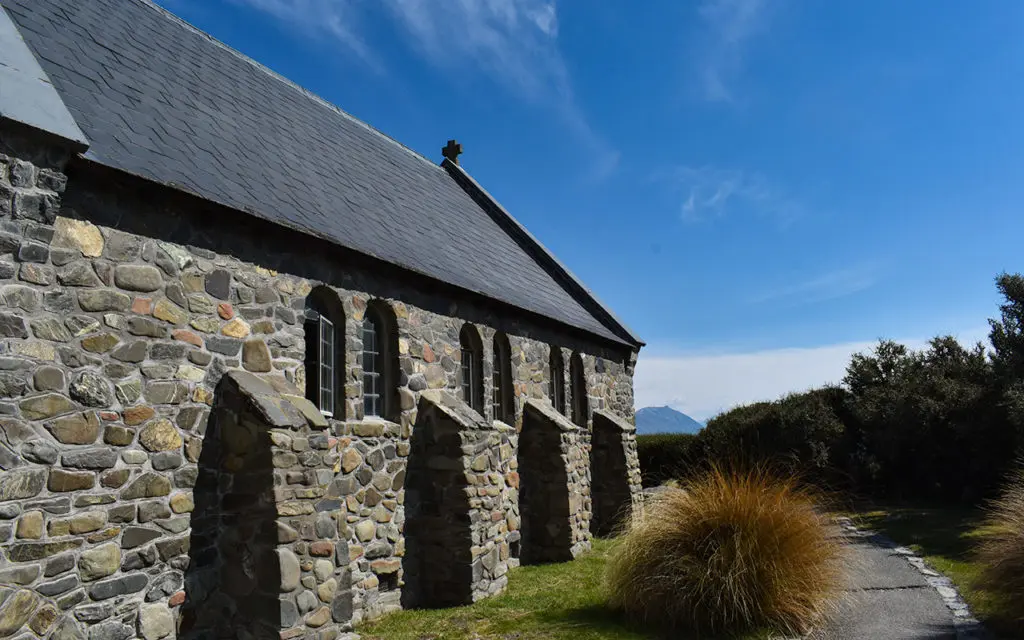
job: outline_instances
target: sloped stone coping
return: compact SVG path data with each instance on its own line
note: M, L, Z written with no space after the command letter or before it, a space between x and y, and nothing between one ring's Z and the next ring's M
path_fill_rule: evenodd
M580 430L579 426L575 424L563 415L554 409L550 403L533 399L528 399L524 406L524 414L527 412L533 412L539 418L553 423L557 425L562 432L575 432Z
M985 640L990 637L980 622L972 616L967 605L949 578L927 566L924 560L907 547L899 545L887 537L877 532L857 528L849 517L837 517L835 522L851 536L870 540L872 544L889 549L894 553L904 557L925 579L928 584L935 589L953 615L955 632L958 640Z
M492 427L497 431L502 432L515 432L517 428L501 420L494 420L492 423Z
M461 427L466 429L487 430L495 429L496 425L488 422L475 410L470 407L467 403L444 390L431 389L422 392L419 400L421 411L425 409L433 409L441 412L450 418Z
M297 389L281 377L263 378L248 372L237 370L231 370L224 376L234 386L241 395L249 400L260 415L270 427L298 429L308 424L315 429L326 429L329 423L316 407L307 399L299 394Z
M635 433L636 429L635 425L630 423L627 421L616 415L604 410L594 410L592 415L596 418L600 418L616 426L624 433Z

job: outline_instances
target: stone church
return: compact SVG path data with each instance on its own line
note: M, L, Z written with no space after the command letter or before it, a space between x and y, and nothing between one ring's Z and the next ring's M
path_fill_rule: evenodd
M108 640L180 638L340 638L356 623L400 608L465 604L501 592L511 566L569 560L615 528L640 497L631 382L641 341L458 164L461 147L452 140L433 162L178 19L149 0L0 0L0 637Z

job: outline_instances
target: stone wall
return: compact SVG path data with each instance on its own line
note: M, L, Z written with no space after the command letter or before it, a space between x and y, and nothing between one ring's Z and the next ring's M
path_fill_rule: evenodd
M308 472L308 461L319 455L315 482L275 467L282 491L318 495L295 544L306 544L308 529L327 531L327 518L336 523L335 557L349 563L323 582L315 568L322 557L295 550L303 571L292 598L300 621L331 608L319 594L324 583L351 581L353 620L401 607L408 458L421 395L428 389L458 394L459 332L467 321L476 325L484 347L484 422L491 423L492 337L499 329L510 337L516 411L507 439L512 449L528 401L543 403L548 394L550 344L562 349L565 363L578 351L585 362L589 407L632 420L633 352L464 292L451 289L303 235L75 159L27 131L6 123L0 129L0 553L0 583L9 595L0 608L0 628L52 606L58 612L47 629L88 629L94 637L169 637L181 619L193 543L218 544L191 527L196 494L210 418L224 373L244 370L303 388L304 337L300 314L314 286L331 294L345 338L343 385L344 407L320 436L279 434L271 449ZM369 305L385 306L392 322L396 372L395 410L386 420L363 417L360 321ZM571 550L588 546L590 509L589 426L566 440ZM505 506L480 505L479 514L505 511L506 536L516 530L515 458L500 453L487 468L488 484L473 485L482 500L496 488ZM504 546L517 542L507 536L488 577L488 593L501 586ZM490 482L492 472L502 477L505 485ZM572 388L565 370L567 405ZM480 539L498 540L487 530Z
M401 559L406 554L404 542L406 467L410 451L409 430L380 419L345 423L333 422L332 426L338 437L339 462L335 469L336 473L326 496L335 502L349 540L348 553L354 597L355 620L372 617L401 608Z

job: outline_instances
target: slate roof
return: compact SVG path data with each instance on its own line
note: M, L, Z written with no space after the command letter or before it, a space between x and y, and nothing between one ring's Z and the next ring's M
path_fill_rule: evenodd
M561 322L606 339L635 346L641 343L538 243L482 209L448 172L374 129L196 29L146 0L1 0L90 144L86 158L199 196Z
M0 9L0 118L22 123L62 139L74 148L85 149L89 144L47 76L30 50L18 30L5 12Z

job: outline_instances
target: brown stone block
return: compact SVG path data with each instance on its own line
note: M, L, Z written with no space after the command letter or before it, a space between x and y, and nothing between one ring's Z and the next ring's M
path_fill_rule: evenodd
M167 496L170 492L170 482L166 477L151 473L144 473L135 480L125 489L120 494L121 499L128 500L142 498Z
M132 312L142 315L150 315L153 308L153 299L146 297L135 297L130 308Z
M40 560L79 547L84 543L80 538L58 542L30 543L19 543L13 544L8 547L8 557L13 562L27 562Z
M74 410L76 406L67 398L62 395L54 393L45 394L26 399L20 402L20 407L23 417L30 420L44 419ZM65 444L80 444L76 442L68 442Z
M149 423L139 432L139 443L150 452L167 451L177 451L182 447L183 441L177 429L169 420L162 418Z
M88 533L99 530L106 524L107 518L106 513L102 511L94 511L78 514L71 518L52 521L48 524L48 534L52 537L57 537L66 535Z
M140 424L152 418L155 414L154 409L148 406L129 407L123 411L123 417L126 424L132 426Z
M201 337L190 331L182 329L177 329L172 332L172 337L177 340L199 347L203 347L203 341Z
M90 489L95 485L95 474L91 472L72 472L59 469L51 469L49 474L48 487L50 491L59 492L66 492Z
M373 572L378 575L384 575L396 573L401 569L401 560L375 560L370 563L370 567Z

